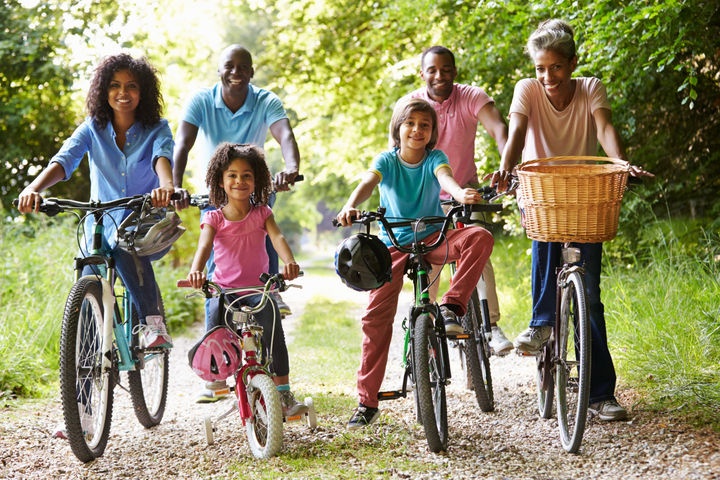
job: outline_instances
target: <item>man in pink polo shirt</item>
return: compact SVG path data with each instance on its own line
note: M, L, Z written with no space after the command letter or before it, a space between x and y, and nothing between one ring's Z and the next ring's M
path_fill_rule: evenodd
M448 156L454 177L461 186L479 186L475 161L475 139L479 121L494 140L501 155L507 139L507 126L492 98L488 96L484 90L476 86L454 83L457 72L454 55L449 49L441 46L432 46L424 51L421 58L421 77L427 85L403 97L421 98L429 102L437 112L439 137L435 148L441 150ZM492 330L492 338L490 345L496 355L505 355L514 348L497 324L500 314L492 265L489 259L482 274L486 287ZM442 190L440 199L450 199L449 195ZM433 298L437 292L437 281L434 285Z

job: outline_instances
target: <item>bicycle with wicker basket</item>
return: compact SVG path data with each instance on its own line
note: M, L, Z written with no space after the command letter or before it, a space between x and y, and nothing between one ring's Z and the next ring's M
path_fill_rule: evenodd
M554 396L556 406L561 443L566 452L576 453L580 447L586 424L590 389L591 337L582 259L578 243L593 243L611 240L617 233L619 211L630 168L629 163L617 159L601 157L555 157L525 162L517 167L520 190L518 199L527 236L536 241L562 243L561 264L557 268L556 313L552 334L537 357L537 399L540 417L551 418Z

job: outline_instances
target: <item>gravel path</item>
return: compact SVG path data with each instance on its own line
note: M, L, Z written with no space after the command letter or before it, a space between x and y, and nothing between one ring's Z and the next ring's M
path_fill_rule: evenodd
M643 410L633 408L631 421L608 424L592 420L587 430L579 455L568 455L560 448L556 421L539 419L535 404L534 361L512 355L492 359L496 412L480 413L471 392L465 392L456 353L452 352L454 380L448 389L448 415L450 419L450 448L448 453L435 455L428 452L421 429L414 427L413 400L407 399L383 403L381 425L408 428L417 433L407 455L433 461L436 469L419 478L479 478L566 479L572 478L633 479L720 479L720 434L702 431ZM143 429L135 419L128 395L117 389L110 441L104 456L86 466L75 459L66 441L49 438L53 428L62 417L59 401L44 401L2 410L0 422L0 479L203 478L243 478L226 469L223 459L249 454L243 430L219 427L216 445L206 446L199 422L206 414L216 415L229 408L229 402L198 406L192 401L202 382L187 367L186 353L202 328L198 324L188 336L176 338L171 357L171 379L166 413L162 424L151 430ZM294 336L292 319L300 317L305 299L332 291L333 296L356 302L359 311L366 301L366 295L342 287L335 277L307 277L299 280L305 289L288 291L284 296L295 312L286 324L289 338ZM312 434L301 424L285 426L285 443L307 439L331 439L343 430L347 418L332 417L319 412L320 431ZM401 336L396 330L385 388L396 388L400 380L399 355ZM619 391L621 403L632 406L634 402L633 391ZM393 469L387 472L395 478L418 478L409 472ZM349 465L347 469L357 469L360 478L373 478L373 472L362 472L362 465ZM405 313L409 298L404 292L399 311ZM301 472L294 472L286 478L304 478ZM347 385L347 392L354 396L354 385Z

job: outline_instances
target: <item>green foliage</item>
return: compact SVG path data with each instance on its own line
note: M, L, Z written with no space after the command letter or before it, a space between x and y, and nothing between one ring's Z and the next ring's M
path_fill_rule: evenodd
M49 382L54 382L57 377L60 334L63 312L66 299L74 280L73 259L76 254L76 220L69 216L50 218L43 216L18 217L8 221L7 212L1 211L4 220L0 220L0 274L3 280L0 295L0 402L16 396L36 396L42 393ZM169 255L153 265L163 296L169 330L172 335L181 333L183 328L202 316L202 304L185 298L186 291L174 287L177 278L184 278L188 264L174 265L173 256ZM198 240L189 236L185 242Z
M58 149L63 139L71 133L76 119L76 110L72 104L70 95L75 77L61 55L57 52L62 34L62 11L49 4L42 3L31 9L23 7L19 1L4 0L0 5L0 56L3 60L0 64L0 206L9 207L10 202L47 162Z
M311 159L318 178L342 162L342 176L349 184L385 146L387 126L394 101L421 84L417 74L421 50L433 44L445 44L456 52L460 82L482 85L494 98L501 112L507 112L515 83L521 78L534 76L531 63L523 51L526 39L541 21L553 17L566 18L576 29L580 58L577 75L601 77L607 86L617 125L625 139L630 160L656 172L671 209L684 211L691 200L701 214L718 216L720 207L714 194L720 185L720 114L720 86L717 81L720 67L720 13L717 3L702 0L657 2L604 0L596 2L574 1L505 2L425 1L362 2L309 0L299 1L267 1L278 12L270 45L263 58L277 73L273 83L285 85L299 117L298 129L305 144L319 157ZM480 139L477 160L484 172L497 166L497 154L486 136ZM659 200L652 189L644 191L653 204Z

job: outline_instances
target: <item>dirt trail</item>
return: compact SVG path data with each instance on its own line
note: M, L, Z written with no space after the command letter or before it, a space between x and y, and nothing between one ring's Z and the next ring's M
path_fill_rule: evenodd
M594 421L589 424L579 456L565 454L559 445L556 420L540 420L535 405L534 362L514 355L491 359L497 411L485 414L478 411L470 392L465 391L457 358L453 351L455 380L448 388L448 405L451 431L450 448L446 455L430 454L421 435L412 445L408 455L431 459L437 468L422 478L519 478L545 479L568 478L649 479L720 479L720 439L718 434L698 431L645 411L634 409L630 421L607 424ZM150 431L142 428L133 415L128 395L116 389L116 402L110 439L104 456L85 466L75 459L66 441L51 439L50 434L62 415L59 401L45 401L3 410L0 420L0 479L189 478L242 478L225 469L225 459L249 454L242 430L220 425L215 446L208 447L201 432L200 421L207 414L217 415L229 407L229 402L201 406L192 403L201 383L187 366L186 353L201 330L198 324L189 335L176 338L171 357L170 386L166 413L162 424ZM302 313L304 302L317 294L350 301L360 310L366 302L366 295L343 288L335 276L309 276L298 280L306 288L287 292L284 296L295 312L286 324L289 338L296 334L292 320ZM412 398L381 404L385 421L412 428L414 421ZM396 388L399 382L400 322L396 320L396 332L385 387ZM312 438L331 438L344 429L345 418L330 417L319 412L321 433ZM286 443L305 440L310 434L302 425L294 424L285 430ZM621 391L619 396L623 404L632 405L631 392ZM410 472L391 470L394 478L414 478ZM405 311L410 298L403 292L399 318ZM303 478L302 472L296 472L287 478ZM354 396L354 385L347 385L347 392Z

